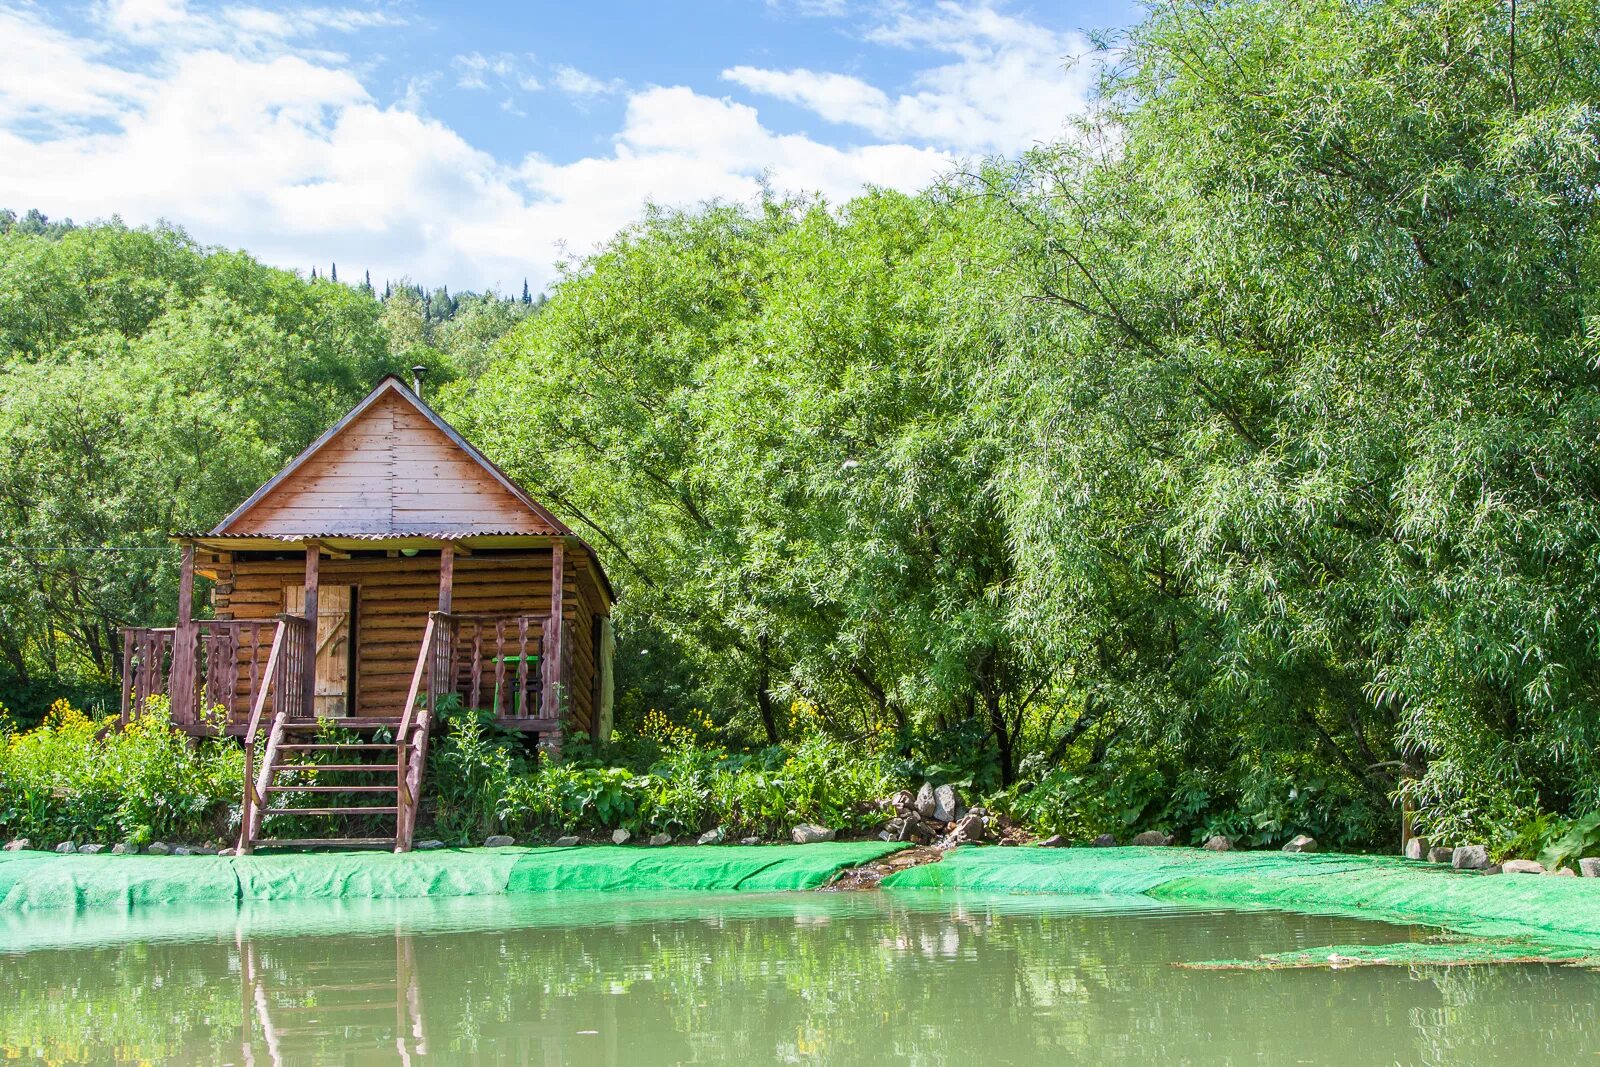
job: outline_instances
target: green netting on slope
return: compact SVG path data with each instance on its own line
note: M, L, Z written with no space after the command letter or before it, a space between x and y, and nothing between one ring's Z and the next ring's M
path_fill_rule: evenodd
M9 914L58 909L102 909L260 900L353 900L473 896L570 890L679 890L768 891L816 888L844 867L870 862L901 846L874 842L798 846L643 848L612 847L465 849L395 855L381 852L270 854L245 857L179 857L0 853L0 912Z
M836 842L801 846L713 846L647 850L606 846L582 848L560 857L532 853L519 860L511 874L507 889L511 893L539 892L555 890L681 890L778 891L811 889L825 884L841 869L868 863L903 846L878 842Z
M1338 969L1361 966L1464 966L1525 963L1591 963L1595 958L1580 949L1543 946L1523 939L1478 941L1443 940L1374 945L1338 945L1268 954L1255 959L1221 960L1181 963L1179 967L1198 970L1270 970L1315 968Z
M527 856L563 855L577 850L562 848L499 848L495 849L454 849L400 854L371 852L270 854L238 858L234 866L241 900L377 899L495 895L507 892L508 879L517 863Z
M1600 950L1600 885L1590 880L1516 875L1488 877L1440 866L1384 857L1235 852L1220 853L1168 848L1073 849L961 849L948 854L942 862L906 870L884 880L885 887L958 887L1020 893L1145 894L1157 899L1221 906L1341 913L1398 922L1426 923L1486 937L1533 938L1542 944Z
M67 908L128 908L209 902L236 902L239 890L231 859L223 857L85 856L24 852L0 855L0 910L15 912Z

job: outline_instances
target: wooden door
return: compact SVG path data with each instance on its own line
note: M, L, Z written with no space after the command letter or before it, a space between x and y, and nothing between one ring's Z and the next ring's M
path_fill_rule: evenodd
M315 689L314 712L317 717L343 717L351 714L354 702L351 683L352 615L353 587L319 585L318 610L315 643ZM302 585L287 588L286 612L304 615L306 591Z

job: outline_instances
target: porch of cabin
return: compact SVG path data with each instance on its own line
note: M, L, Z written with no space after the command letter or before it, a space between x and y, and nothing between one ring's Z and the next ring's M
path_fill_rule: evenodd
M558 746L561 725L591 734L598 726L601 644L608 605L585 552L568 552L565 538L516 536L453 542L413 538L261 545L260 538L199 538L185 541L176 626L124 629L122 712L125 719L154 695L168 696L174 724L190 733L245 736L280 712L292 719L323 718L347 725L400 720L422 700L433 713L450 705L487 712L502 728L540 734L543 748ZM209 580L213 618L196 618L196 577Z

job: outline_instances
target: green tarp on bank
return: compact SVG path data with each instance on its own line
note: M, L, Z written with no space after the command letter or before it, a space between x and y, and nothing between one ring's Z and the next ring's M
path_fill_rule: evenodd
M1257 908L1350 915L1394 922L1438 926L1479 937L1521 939L1559 948L1600 952L1600 880L1530 875L1486 875L1392 857L1248 852L1214 853L1186 848L961 848L948 853L941 862L907 869L884 879L885 888L954 888L1030 894L1143 895L1158 900L1228 908Z
M61 909L128 909L154 906L282 900L339 900L477 896L569 890L740 891L800 890L821 887L842 869L867 863L901 847L879 842L847 842L796 846L716 846L649 849L618 847L459 849L395 854L370 852L258 855L250 857L66 855L32 852L0 853L0 913Z

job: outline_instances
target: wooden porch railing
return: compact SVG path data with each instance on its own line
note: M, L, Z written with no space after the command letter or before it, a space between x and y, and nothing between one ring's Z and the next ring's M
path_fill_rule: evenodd
M446 673L439 695L455 692L464 708L483 710L502 720L537 720L546 717L543 699L550 686L543 651L548 616L451 614L443 617L446 656L439 661Z
M173 627L125 628L121 702L121 717L124 724L154 696L169 696L172 721L181 727L198 725L202 707L223 706L234 724L253 707L267 680L266 652L276 638L277 621L202 620L195 623L195 666L190 687L177 677L174 667L178 659L179 632Z
M435 611L430 613L396 734L396 770L398 783L396 849L408 851L413 836L427 752L435 717L447 696L457 696L463 708L489 710L497 719L520 721L533 728L557 729L556 718L544 708L546 694L552 692L541 651L547 617L528 615L489 615L455 614Z

